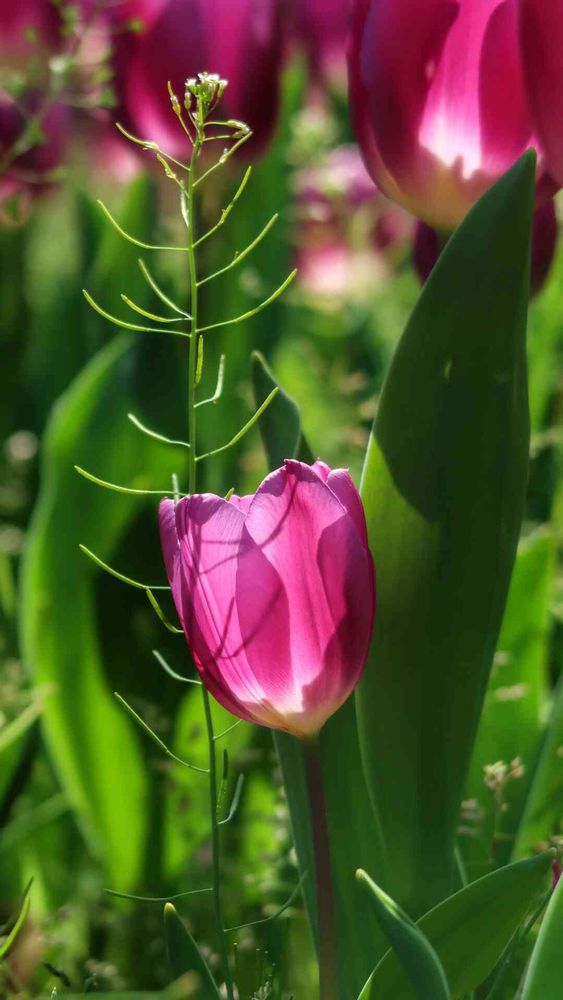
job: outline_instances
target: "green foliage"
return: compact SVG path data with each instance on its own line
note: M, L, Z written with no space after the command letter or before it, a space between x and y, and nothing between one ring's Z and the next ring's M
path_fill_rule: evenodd
M89 365L56 408L45 445L43 490L31 528L24 569L22 615L22 636L25 653L38 684L51 684L54 689L43 713L44 732L54 764L92 849L104 860L114 888L127 888L139 874L147 830L147 780L138 738L116 703L106 678L96 629L95 574L77 546L84 541L109 558L129 522L140 511L141 500L100 491L78 477L72 467L77 458L117 479L136 479L137 484L165 483L171 473L170 454L139 435L127 420L127 412L139 409L135 356L131 351L130 339L116 339Z
M550 900L529 965L522 994L522 1000L557 1000L561 995L561 945L563 933L563 880L560 879Z
M548 657L556 555L553 533L545 529L538 529L522 541L516 560L505 613L479 727L464 798L478 803L479 814L475 823L465 822L465 835L460 840L469 874L480 874L487 863L505 863L510 859L528 794L533 786L538 754L545 727L545 708L549 690ZM488 765L503 761L508 767L513 760L518 760L524 772L515 780L508 780L495 796L484 784L484 769ZM526 857L529 848L551 832L548 812L541 809L541 826L526 836L526 847L518 849L517 856ZM517 836L525 837L523 829Z
M513 935L541 892L546 886L552 858L549 853L532 859L509 865L474 882L441 903L419 920L417 926L435 951L446 974L453 997L464 996L477 988L491 973ZM362 1000L410 1000L412 993L397 955L389 952L379 964L361 996Z
M354 701L352 697L322 729L320 741L336 899L339 971L341 995L345 997L358 992L377 956L373 934L368 921L368 901L358 893L355 876L359 864L378 872L381 856L377 825L367 794L358 744ZM284 733L274 733L274 741L281 766L290 813L292 831L302 872L315 871L302 747L297 741ZM298 410L293 400L281 390L259 423L271 470L288 456L311 462L311 451L301 432ZM253 383L256 396L276 384L274 377L260 357L255 355L253 361ZM317 928L313 880L309 877L304 884L307 908L314 936ZM379 955L385 948L381 941Z
M208 966L203 957L196 943L181 919L172 903L166 903L164 910L164 922L166 941L169 960L172 973L176 980L185 975L192 977L193 981L190 985L191 992L201 1000L219 1000L220 994Z
M454 841L463 786L503 612L524 509L528 456L528 429L525 340L529 242L535 160L528 154L480 200L448 243L421 296L394 357L382 394L365 463L362 491L378 578L378 614L370 661L357 693L359 735L367 782L384 840L384 887L415 917L452 892L454 872Z
M366 873L360 870L357 874L358 879L369 893L375 915L408 979L414 995L419 1000L448 1000L450 993L445 974L438 957L432 946L419 928L383 890L373 882Z

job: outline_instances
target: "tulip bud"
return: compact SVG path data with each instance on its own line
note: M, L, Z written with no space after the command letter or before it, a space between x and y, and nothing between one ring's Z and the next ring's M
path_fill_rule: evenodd
M247 122L254 135L249 145L256 152L267 143L276 122L283 41L282 4L275 0L127 0L111 10L116 28L114 40L117 96L120 107L117 117L134 133L153 140L173 155L186 156L186 140L171 114L166 92L166 81L171 80L173 90L193 108L194 87L206 90L208 112L217 105L221 116ZM133 17L141 23L141 30L134 33L123 29Z
M409 0L354 0L349 65L352 110L356 130L370 174L383 191L429 225L448 232L455 228L475 201L531 146L536 145L526 97L518 31L518 5L516 0L427 0L418 4Z
M364 669L373 626L375 594L374 574L361 499L348 473L317 462L312 466L291 459L267 477L254 495L225 499L209 494L162 501L159 514L162 549L172 593L193 659L205 685L221 704L240 718L302 737L315 734L351 693Z
M558 234L558 224L554 202L550 200L535 210L532 227L530 285L530 297L534 297L542 288L548 276L554 257ZM416 229L413 244L413 262L422 284L426 281L439 258L443 243L435 230L423 222L419 222Z

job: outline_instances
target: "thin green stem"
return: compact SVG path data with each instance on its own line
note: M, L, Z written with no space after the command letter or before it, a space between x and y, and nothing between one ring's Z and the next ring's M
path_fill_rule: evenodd
M319 935L318 950L320 985L320 997L324 1000L338 1000L337 961L337 945L330 850L319 741L318 736L302 741L304 751L315 860L315 874Z
M191 495L195 492L196 484L196 464L195 460L196 444L196 387L197 345L198 287L195 248L194 186L196 165L201 147L202 137L202 132L198 129L194 144L188 174L188 186L185 198L185 215L188 227L188 248L187 252L190 290L191 338L189 344L188 367L188 417L190 450L188 468L188 490Z
M188 173L188 184L183 203L184 215L188 232L188 245L187 252L189 276L191 325L188 358L188 423L190 448L188 454L188 491L195 494L197 469L196 458L196 398L198 343L198 284L195 249L197 242L195 230L194 196L196 167L204 136L204 125L197 126ZM234 987L231 972L222 909L220 861L220 836L217 812L218 804L217 772L213 723L208 691L203 684L202 692L209 751L209 778L210 814L212 841L212 863L213 875L212 893L223 972L228 1000L234 1000Z
M228 1000L234 1000L234 988L230 970L226 936L223 919L222 908L220 874L220 840L219 823L217 817L218 791L214 730L210 704L209 695L206 688L202 685L202 690L209 749L209 781L212 834L213 897L214 907L217 926L220 932L220 948Z

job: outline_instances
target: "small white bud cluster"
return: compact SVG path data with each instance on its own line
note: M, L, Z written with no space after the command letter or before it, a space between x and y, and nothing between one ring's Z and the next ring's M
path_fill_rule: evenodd
M484 782L486 786L492 793L502 811L506 811L507 807L504 801L504 794L506 783L522 778L525 772L524 766L520 758L517 757L508 764L503 761L498 761L492 764L485 765L484 770Z
M216 106L221 98L228 82L215 73L203 72L194 77L187 79L185 85L184 105L187 111L190 111L194 97L197 103L200 119L205 120L210 113Z

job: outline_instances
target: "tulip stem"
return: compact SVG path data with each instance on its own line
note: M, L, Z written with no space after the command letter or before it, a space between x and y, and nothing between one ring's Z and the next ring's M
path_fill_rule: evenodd
M227 996L228 1000L234 1000L234 989L230 969L225 928L222 910L220 870L220 839L219 824L217 816L218 810L218 791L216 758L214 730L208 691L203 684L202 691L209 748L209 781L212 842L213 888L213 901L216 921L219 937L220 949Z
M318 736L302 741L304 752L308 793L310 809L315 860L315 871L318 929L318 953L321 1000L338 1000L337 961L337 947L332 872L325 797L324 792L319 740Z

